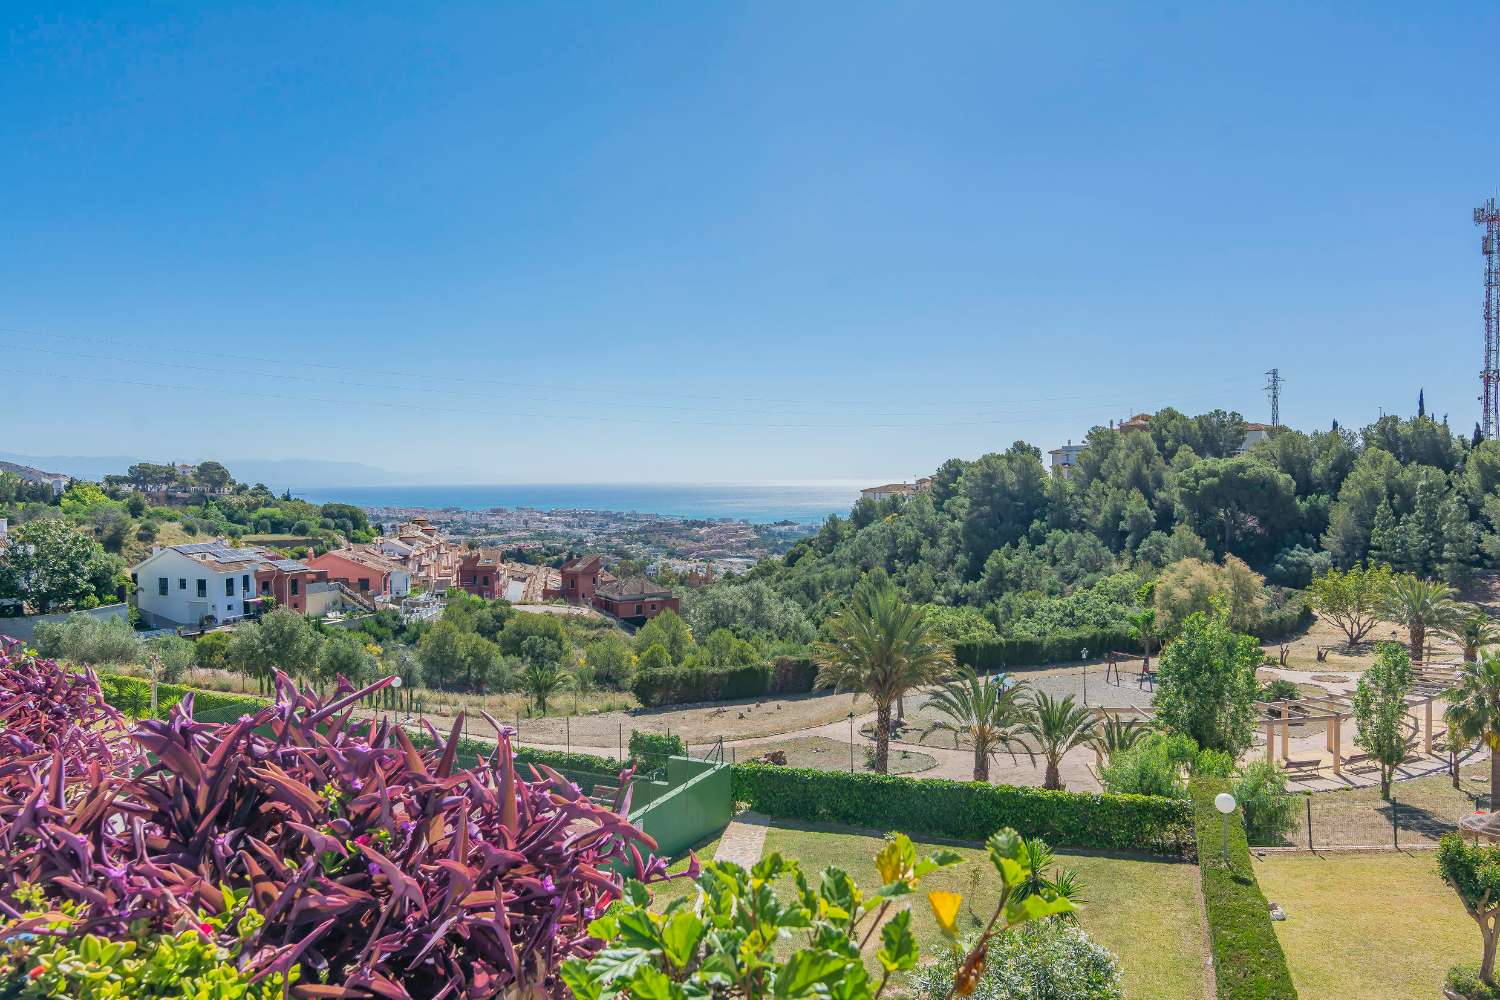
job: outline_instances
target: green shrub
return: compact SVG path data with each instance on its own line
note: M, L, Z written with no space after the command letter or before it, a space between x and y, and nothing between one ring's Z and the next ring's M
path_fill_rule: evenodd
M979 673L1081 660L1086 649L1091 658L1104 656L1111 651L1138 653L1142 648L1139 639L1128 630L1113 631L1059 631L1044 637L1011 638L954 644L954 654L957 665L970 667Z
M700 669L682 668L642 669L635 677L632 689L638 700L646 707L758 697L766 694L770 684L770 668L762 664L722 669Z
M1101 783L1109 793L1160 796L1179 799L1185 796L1186 790L1182 775L1182 762L1172 751L1171 741L1175 738L1163 733L1150 733L1140 739L1129 749L1112 753L1099 775Z
M986 967L970 1000L1119 1000L1124 996L1118 959L1079 929L1057 918L1025 925L1021 930L997 937L988 949ZM950 1000L961 956L947 949L934 955L934 960L913 973L910 994L914 1000Z
M1280 607L1266 610L1255 625L1247 630L1262 641L1274 641L1288 637L1309 627L1316 617L1300 591L1288 597Z
M232 721L245 714L252 714L268 705L267 701L252 696L190 688L178 684L160 683L157 686L158 706L155 718L165 718L190 690L194 695L194 718L203 721L215 722ZM146 718L149 714L151 684L149 680L131 676L107 674L99 678L107 703L136 718Z
M1296 827L1301 796L1289 795L1285 770L1265 760L1256 760L1240 769L1230 790L1235 799L1244 809L1248 840L1255 845L1273 844L1282 834Z
M781 656L772 663L769 685L769 694L793 694L808 693L814 690L818 666L812 658L807 656Z
M1258 695L1258 700L1264 702L1288 701L1299 700L1302 696L1295 682L1283 678L1279 678L1266 683L1262 686Z
M62 622L38 624L32 643L43 656L66 659L88 665L140 662L144 645L125 620L113 618L102 620L83 613L74 613Z
M1195 778L1190 786L1195 813L1200 872L1216 972L1219 1000L1297 1000L1284 954L1271 924L1267 902L1254 877L1244 826L1237 814L1224 819L1214 806L1214 797L1226 788L1226 782L1212 778ZM1229 823L1229 863L1222 861L1221 822Z
M631 759L659 762L663 758L671 756L686 756L686 745L680 736L632 730L628 745Z
M1447 989L1466 1000L1500 1000L1500 988L1486 984L1479 975L1479 968L1475 965L1460 965L1450 968L1445 979L1445 985Z
M981 841L1002 827L1013 827L1027 837L1041 836L1055 846L1181 854L1191 841L1190 805L1186 800L1147 796L1079 793L966 782L792 768L761 764L738 764L734 771L734 797L757 811L777 817Z

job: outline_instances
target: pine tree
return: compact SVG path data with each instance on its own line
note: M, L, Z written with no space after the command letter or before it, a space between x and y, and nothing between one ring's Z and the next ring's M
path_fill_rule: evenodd
M1400 572L1413 571L1411 546L1405 524L1397 517L1388 500L1383 500L1377 509L1370 534L1369 557L1372 564L1385 564Z
M1483 440L1480 424L1476 421L1471 439L1471 446L1477 448Z
M1419 395L1417 411L1417 416L1420 418L1425 416L1425 395L1424 390L1419 388Z
M1473 563L1476 555L1477 533L1475 526L1469 520L1467 510L1455 491L1449 491L1444 500L1441 522L1442 542L1442 573L1444 578L1451 582L1462 576Z
M1441 574L1444 560L1445 483L1433 474L1421 480L1415 492L1412 513L1402 520L1402 531L1410 570L1430 578Z

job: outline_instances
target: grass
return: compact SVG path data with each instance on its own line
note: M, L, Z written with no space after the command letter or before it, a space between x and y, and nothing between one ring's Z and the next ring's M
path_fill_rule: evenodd
M1059 852L1058 864L1075 870L1086 884L1087 904L1080 915L1080 924L1094 939L1120 957L1128 996L1132 1000L1202 1000L1205 990L1201 924L1196 891L1197 869L1190 865L1170 861ZM777 820L768 831L765 850L796 858L812 877L830 865L844 868L866 889L879 883L872 860L884 841L880 834L793 824ZM998 897L998 881L981 847L961 846L952 848L964 857L964 864L926 877L923 888L957 890L965 895L964 922L974 927ZM931 954L942 941L924 897L917 896L912 905L914 924L924 954ZM927 853L940 845L917 840L919 852Z
M1474 922L1465 914L1455 894L1438 877L1432 852L1413 853L1271 854L1255 862L1255 873L1266 895L1286 909L1288 919L1272 924L1287 958L1301 1000L1426 1000L1438 996L1449 965L1479 961L1481 940Z
M1435 844L1442 833L1454 829L1459 819L1477 810L1489 810L1488 760L1482 760L1460 767L1460 789L1454 789L1449 775L1437 774L1393 783L1401 845ZM1381 798L1378 785L1312 794L1313 845L1319 849L1347 847L1386 847L1392 844L1392 806ZM1298 827L1276 842L1307 846L1306 821L1299 802Z

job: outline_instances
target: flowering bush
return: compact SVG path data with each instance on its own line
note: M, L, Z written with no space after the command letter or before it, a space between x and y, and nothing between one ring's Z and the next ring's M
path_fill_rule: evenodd
M513 762L509 731L500 727L495 753L463 767L458 757L461 718L447 738L432 732L433 748L420 751L396 725L354 722L352 705L388 684L388 679L356 692L344 681L326 703L277 675L277 702L230 724L194 723L189 694L168 719L141 722L129 738L151 761L138 774L95 768L94 778L70 798L53 794L68 767L61 752L15 769L16 793L0 799L0 910L20 913L26 885L45 885L51 905L76 907L75 928L121 941L141 922L153 930L171 930L202 912L216 918L226 913L223 887L243 893L265 921L248 934L236 962L255 978L302 970L297 996L455 999L563 995L555 970L565 959L592 957L603 945L587 928L620 893L619 868L643 883L664 877L664 863L648 856L655 842L550 769L536 766L524 781Z
M248 894L223 890L223 910L217 915L201 912L174 931L149 933L139 926L123 939L111 940L91 934L67 936L77 920L78 903L66 902L60 911L26 913L24 923L34 930L11 932L0 952L0 997L27 1000L34 998L65 998L69 1000L130 1000L141 996L165 1000L280 1000L287 984L297 982L298 968L255 981L236 964L246 941L262 920L248 905ZM41 892L34 886L21 893L41 902Z

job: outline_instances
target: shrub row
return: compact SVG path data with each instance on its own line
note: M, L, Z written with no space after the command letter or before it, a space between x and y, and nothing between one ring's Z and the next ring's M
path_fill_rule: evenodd
M1216 973L1219 1000L1296 1000L1297 993L1269 917L1268 904L1254 876L1244 825L1238 812L1229 818L1228 865L1223 860L1222 824L1225 820L1214 807L1214 797L1228 786L1222 779L1197 778L1190 785L1195 816L1200 872Z
M241 715L255 712L269 704L268 700L248 695L199 689L176 684L157 683L157 718L165 718L190 690L194 696L194 717L201 721L231 721ZM151 693L151 681L127 675L106 674L99 677L107 703L137 719L150 715Z
M1093 794L934 779L918 779L870 774L831 772L748 763L735 765L734 797L759 812L783 818L919 833L968 840L983 840L1000 827L1011 826L1027 836L1043 836L1052 846L1184 854L1191 846L1192 826L1189 801L1150 796Z
M1137 652L1142 649L1140 643L1130 631L1059 631L1045 637L1011 638L957 643L954 648L955 660L961 666L967 666L979 673L1081 660L1086 649L1091 659L1112 651Z
M674 735L632 730L628 745L630 756L635 759L639 759L657 761L670 756L681 756L686 754L686 747L682 737Z
M799 694L813 690L817 669L816 664L807 657L783 657L771 664L756 664L722 669L678 668L640 671L632 686L633 693L644 707L750 698L773 694Z

